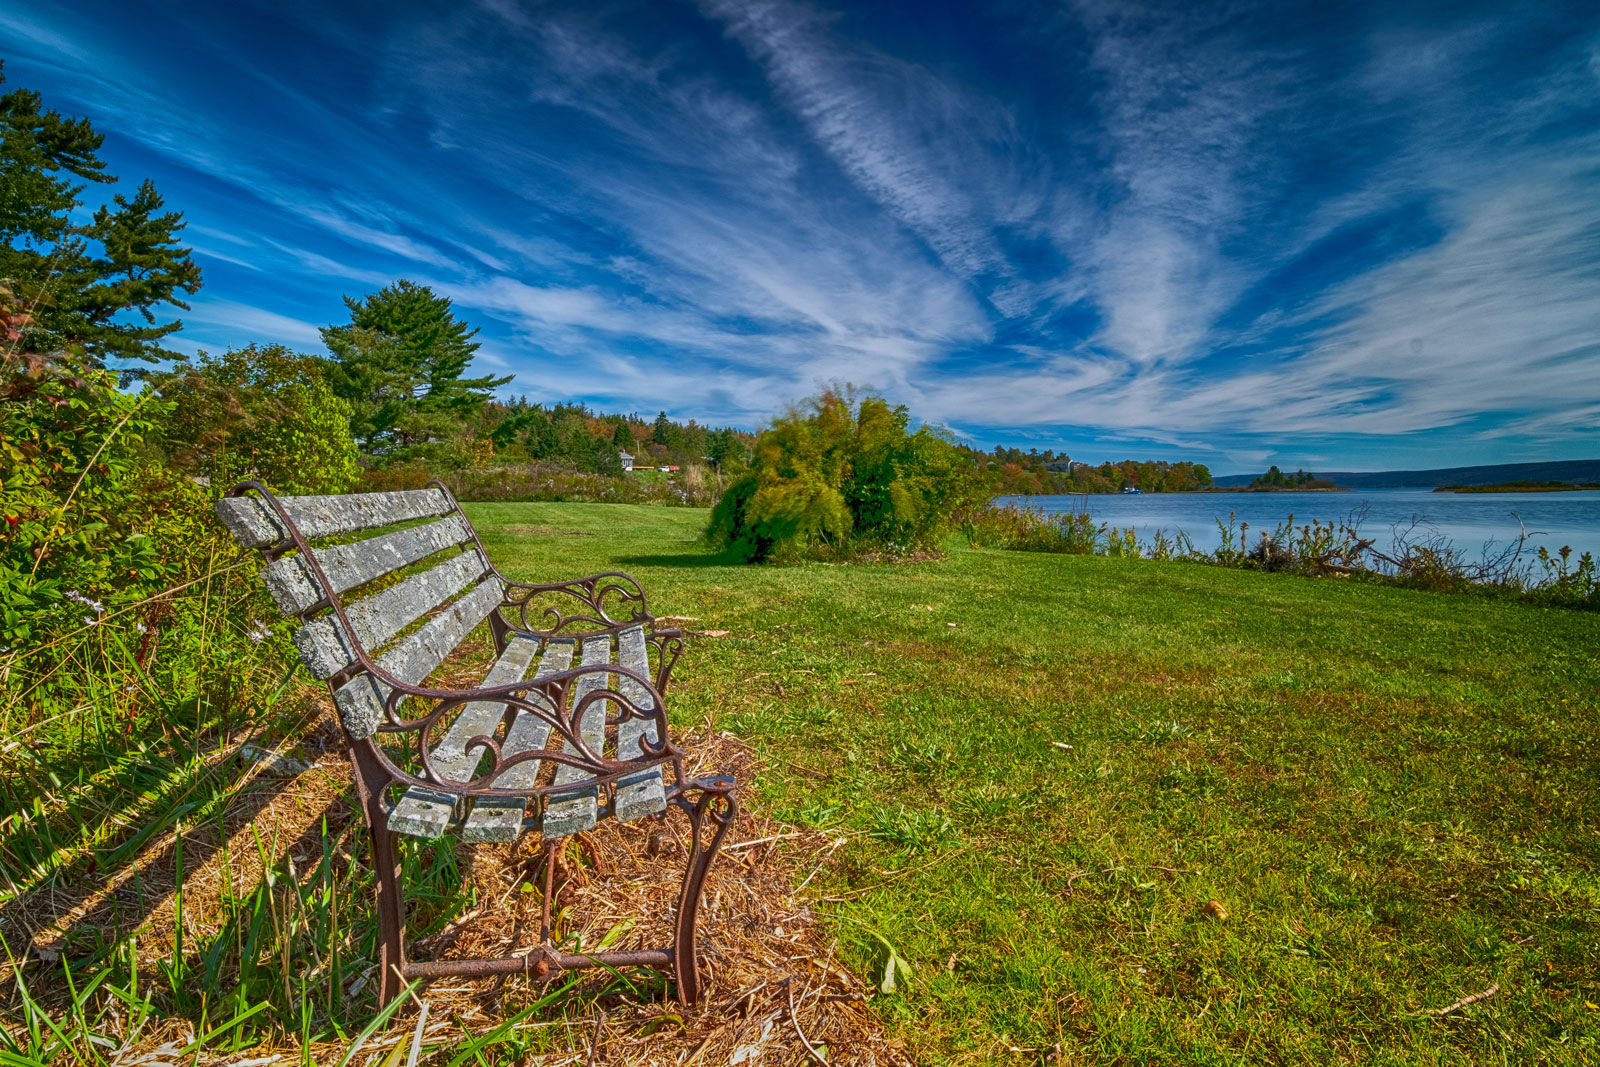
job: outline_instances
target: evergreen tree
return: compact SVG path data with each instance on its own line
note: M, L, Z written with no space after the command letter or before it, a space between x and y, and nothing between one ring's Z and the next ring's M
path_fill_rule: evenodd
M339 369L332 377L335 391L353 406L352 428L369 451L384 451L389 445L410 446L447 433L492 396L492 390L509 381L511 376L463 377L478 345L470 339L478 333L454 316L450 300L410 281L402 280L362 299L344 298L352 320L348 324L323 328L322 337L338 361Z
M530 413L524 444L529 456L535 459L549 459L559 454L560 444L555 425L549 414L541 408L536 408Z
M622 450L632 452L637 446L637 442L629 422L625 419L619 419L612 440L613 444Z
M712 430L708 435L708 455L718 471L722 470L738 447L738 443L732 431L728 429Z
M661 411L652 426L652 439L654 443L669 449L677 448L679 435L678 428L667 416L665 412Z
M621 477L624 473L618 449L615 445L601 439L592 441L593 447L594 469L600 474L612 477Z
M92 366L103 367L111 359L155 361L177 355L160 347L161 340L181 327L181 322L158 323L155 309L162 304L188 310L180 295L199 291L202 274L176 236L185 226L180 212L162 212L163 200L146 180L131 198L116 194L110 206L100 205L86 223L72 222L88 183L113 183L97 153L103 140L86 119L69 119L44 108L39 93L19 89L0 95L0 279L7 279L11 302L28 309L27 324L17 342L22 352L75 351Z

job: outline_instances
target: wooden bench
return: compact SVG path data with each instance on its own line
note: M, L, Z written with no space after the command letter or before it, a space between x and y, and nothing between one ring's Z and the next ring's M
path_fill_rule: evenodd
M695 955L696 917L706 874L737 814L731 777L685 778L682 751L671 743L663 696L682 646L681 632L657 626L636 580L615 571L547 585L512 582L498 572L450 492L436 483L418 491L278 498L258 483L245 481L218 502L217 513L236 540L268 560L261 574L280 610L302 622L293 638L307 669L330 687L348 743L357 792L370 832L380 928L381 1005L399 994L406 979L523 973L542 978L581 967L647 966L673 971L680 1002L694 1004L701 990ZM433 961L407 959L397 834L429 839L457 833L466 842L512 842L526 832L543 836L545 899L539 946L503 958ZM665 948L573 954L551 946L551 888L561 840L607 819L663 818L674 807L689 817L688 856L671 943ZM480 684L470 690L429 684L429 678L470 633L486 623L497 658Z

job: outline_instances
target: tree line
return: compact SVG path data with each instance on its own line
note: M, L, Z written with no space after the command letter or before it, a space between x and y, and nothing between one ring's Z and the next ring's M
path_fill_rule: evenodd
M1034 449L1024 452L1015 447L997 446L989 452L967 449L978 469L997 495L1070 495L1116 493L1126 488L1136 488L1147 493L1198 491L1212 487L1212 476L1208 466L1187 461L1172 462L1127 460L1096 465L1073 461L1066 453Z

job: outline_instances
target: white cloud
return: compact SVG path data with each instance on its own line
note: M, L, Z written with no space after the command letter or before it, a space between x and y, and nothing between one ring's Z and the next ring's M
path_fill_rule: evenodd
M216 338L215 345L242 347L252 342L269 343L275 342L311 351L322 351L323 347L318 327L310 323L260 308L231 301L207 299L194 301L189 312L183 313L182 318L186 326L201 327L189 333L202 346L211 338Z
M310 220L334 233L355 242L377 248L417 263L425 263L436 267L453 268L457 265L437 250L404 235L358 223L335 211L315 205L290 201L285 205Z
M982 166L994 162L997 147L1016 148L1012 118L1003 106L945 82L927 70L856 43L838 41L829 31L831 18L806 5L779 0L732 2L708 0L706 7L763 67L780 97L801 118L813 138L860 187L921 238L959 278L1012 274L1011 265L996 241L992 226L994 205L1025 198L1026 190L1004 188L1007 168Z

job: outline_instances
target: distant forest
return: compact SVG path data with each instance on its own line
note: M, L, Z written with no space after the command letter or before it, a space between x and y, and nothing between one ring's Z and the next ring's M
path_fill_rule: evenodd
M487 402L482 408L478 433L493 444L496 457L564 462L579 471L607 474L622 474L621 453L629 454L637 467L707 465L719 472L745 467L757 435L734 428L710 428L691 419L685 422L670 419L663 410L653 420L634 414L600 414L579 403L532 404L524 397L507 403Z
M981 474L985 475L998 495L1086 494L1115 493L1127 488L1135 488L1147 493L1195 491L1212 487L1212 476L1207 466L1184 461L1176 462L1127 460L1095 466L1072 460L1064 453L998 446L988 452L967 448Z

